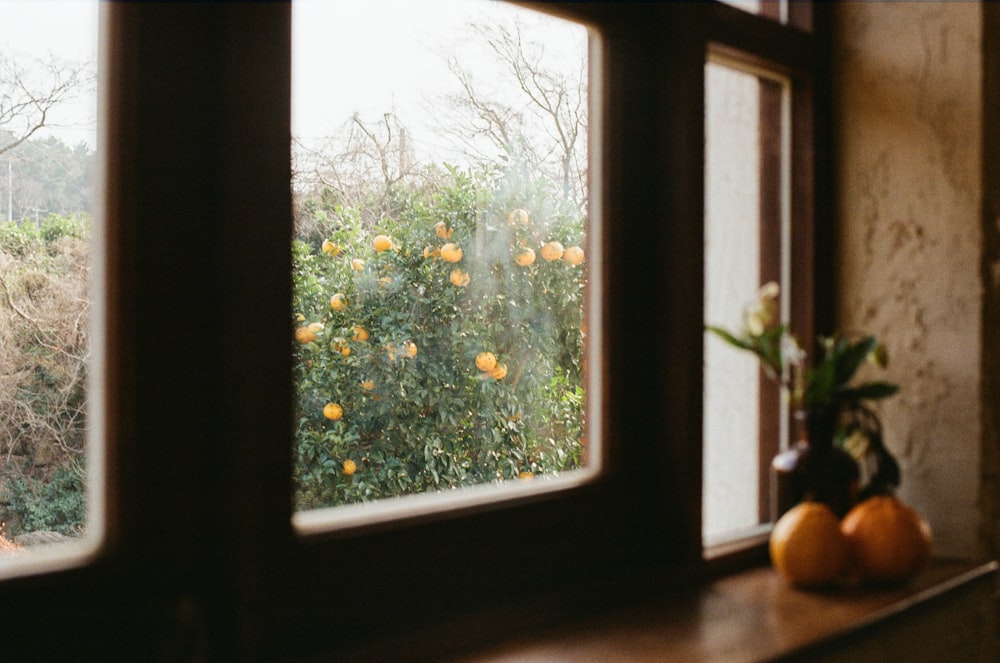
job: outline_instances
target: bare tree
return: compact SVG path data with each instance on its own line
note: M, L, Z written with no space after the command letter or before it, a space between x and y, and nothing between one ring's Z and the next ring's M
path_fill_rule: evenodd
M93 66L89 63L72 62L63 60L51 54L44 59L36 58L25 64L26 59L8 54L0 54L0 154L15 148L26 141L43 127L54 126L52 112L60 105L75 98L93 84L95 77Z
M475 76L463 59L454 53L446 54L446 62L458 85L458 91L449 95L441 124L449 136L456 137L467 154L478 157L486 156L483 149L497 151L525 167L544 173L558 183L564 202L580 210L586 205L587 68L586 52L550 53L543 42L527 38L528 29L518 19L508 23L471 23L469 27L475 44L499 67L499 80L484 81L482 76Z
M371 226L383 215L392 213L392 193L404 182L419 183L425 175L424 167L414 157L410 136L406 127L394 112L386 112L375 122L366 121L357 112L345 123L339 135L327 138L321 145L311 146L296 140L295 180L300 188L299 194L313 194L324 188L332 190L343 205L357 208L362 211L364 221Z

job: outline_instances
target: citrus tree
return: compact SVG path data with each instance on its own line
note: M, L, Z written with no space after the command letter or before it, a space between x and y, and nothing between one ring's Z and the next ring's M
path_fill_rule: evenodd
M389 211L372 223L355 207L343 207L321 192L300 206L299 215L309 215L308 231L293 244L296 405L295 484L297 507L303 509L552 474L583 464L583 299L586 278L583 249L584 218L560 207L544 181L533 181L496 165L461 169L445 166L432 184L395 188Z

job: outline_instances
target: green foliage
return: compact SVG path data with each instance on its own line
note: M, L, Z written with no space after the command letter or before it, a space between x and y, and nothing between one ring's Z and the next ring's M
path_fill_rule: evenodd
M8 516L13 518L8 525L8 535L15 536L23 532L43 531L54 531L71 536L79 534L84 522L86 501L82 472L66 467L61 467L54 472L49 480L18 476L8 477L2 483L9 503Z
M524 196L539 203L529 222L510 225L508 217L513 208L526 208L499 169L446 167L432 186L394 189L390 210L373 225L365 224L361 210L323 203L336 197L317 195L301 208L311 214L309 229L293 246L294 312L302 317L296 324L323 323L315 341L296 344L295 381L297 386L295 482L297 507L313 508L560 472L580 466L583 460L582 316L585 279L584 266L540 258L525 268L514 263L514 254L529 246L538 254L543 243L555 240L566 246L583 244L583 220L548 209L530 190ZM499 378L476 369L476 356L485 350L494 353L507 372ZM463 250L459 262L445 262L438 252L449 241ZM343 419L330 422L321 412L328 401L343 406ZM393 249L376 253L371 241L379 234L391 237ZM332 310L329 299L341 292L349 303L345 311ZM329 239L341 249L336 257L322 251L322 239ZM468 275L468 285L454 285L454 270ZM358 326L369 333L366 341L355 334ZM353 461L357 471L344 471L346 461Z

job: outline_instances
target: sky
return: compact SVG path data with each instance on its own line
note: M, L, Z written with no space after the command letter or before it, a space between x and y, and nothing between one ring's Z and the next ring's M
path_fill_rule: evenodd
M457 49L462 25L483 13L521 11L492 0L295 0L293 7L293 135L306 139L332 135L356 112L367 119L395 110L414 136L432 150L443 142L433 136L433 118L444 91L455 84L442 59L442 51ZM98 0L0 0L0 50L31 58L52 52L67 59L96 61L98 38ZM90 90L77 101L59 109L54 121L60 125L47 131L71 145L83 141L96 148L96 91ZM539 28L558 45L562 38L556 29Z
M96 62L98 26L98 0L0 0L0 52L15 54L18 59L44 57L50 52L68 60ZM61 126L49 129L45 135L54 135L71 146L83 141L92 147L96 147L96 91L89 90L73 103L56 109L53 115L53 122Z

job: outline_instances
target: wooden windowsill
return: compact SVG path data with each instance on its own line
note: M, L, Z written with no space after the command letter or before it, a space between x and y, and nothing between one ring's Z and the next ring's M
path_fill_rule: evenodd
M994 562L978 564L965 562L937 560L917 578L906 586L893 588L843 588L811 592L792 589L769 567L755 569L719 579L692 595L663 597L631 605L613 612L551 627L462 660L479 662L514 661L629 661L636 660L729 662L811 658L810 652L826 651L899 619L967 590L978 589L993 598L998 565ZM995 631L996 623L988 618L984 621ZM990 632L989 638L1000 638L1000 634Z

